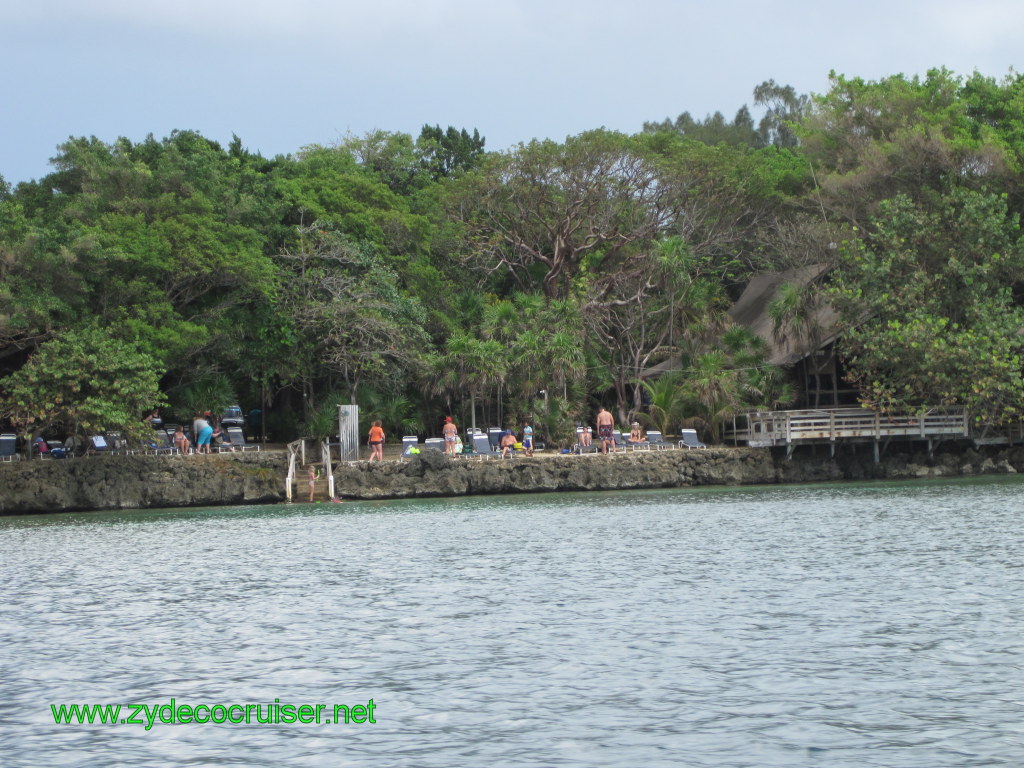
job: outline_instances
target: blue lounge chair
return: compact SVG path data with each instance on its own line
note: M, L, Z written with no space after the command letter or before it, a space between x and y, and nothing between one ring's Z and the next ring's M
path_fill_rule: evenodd
M477 433L472 436L474 455L478 456L482 459L487 459L500 456L500 452L495 451L492 447L489 440L489 436L482 433Z
M436 450L440 452L445 452L444 438L427 438L424 443L423 450Z
M158 429L155 429L152 438L146 441L144 449L144 454L167 455L173 455L181 452L173 445L173 433L169 437L162 427Z
M230 442L225 447L237 449L243 452L253 448L258 452L261 447L257 444L249 444L242 428L238 426L230 426L225 429L225 440Z
M681 448L685 446L688 450L694 448L703 449L707 448L706 444L699 441L696 430L692 429L682 429L680 432L680 439L677 445Z
M408 435L402 437L402 452L401 454L402 458L410 458L413 454L410 449L415 448L419 449L419 443L417 435Z
M583 446L581 439L585 429L584 427L577 427L577 442L575 446L573 446L573 453L579 454L590 453L595 453L598 451L599 445L594 443L592 438L591 446Z
M671 443L664 441L661 431L648 430L647 435L647 440L650 448L658 450L673 449L676 447Z
M513 430L503 430L499 436L499 443L495 450L497 455L499 458L503 457L503 452L500 446L501 440L507 435L512 435L513 439L518 443L518 439ZM512 458L519 455L522 453L513 447L510 448L508 458Z

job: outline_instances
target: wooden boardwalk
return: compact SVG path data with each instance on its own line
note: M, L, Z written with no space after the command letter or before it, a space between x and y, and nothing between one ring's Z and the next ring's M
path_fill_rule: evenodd
M933 408L921 413L907 414L884 414L864 408L839 408L786 411L754 412L737 416L731 431L727 431L725 437L737 444L744 443L752 447L786 446L788 457L798 445L829 444L833 455L837 443L873 443L876 462L879 455L880 445L887 445L891 440L927 442L929 454L941 440L972 439L971 423L963 408ZM1001 442L1013 442L1008 436Z

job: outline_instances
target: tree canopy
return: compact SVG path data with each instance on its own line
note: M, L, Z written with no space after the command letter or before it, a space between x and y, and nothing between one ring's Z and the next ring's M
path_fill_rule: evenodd
M821 283L790 290L772 307L779 333L813 315L809 308L829 300L845 325L836 347L865 404L890 410L956 403L992 424L1020 419L1024 402L1021 374L1024 268L1019 220L1024 210L1024 75L962 77L939 67L918 78L896 75L873 81L832 73L828 92L808 96L768 79L754 89L751 108L648 122L634 135L602 129L490 151L477 129L424 124L418 136L380 130L268 159L248 150L236 135L226 147L191 130L141 140L71 137L59 147L46 178L13 186L0 179L0 418L23 429L129 429L156 403L187 410L200 400L232 398L269 411L268 424L283 438L316 424L325 402L348 400L397 424L432 431L444 414L503 423L528 416L567 441L598 403L669 429L687 421L714 435L726 415L753 406L776 407L794 400L783 373L766 363L764 348L729 321L726 310L753 275L814 264ZM657 384L645 372L665 361L677 361L680 371Z

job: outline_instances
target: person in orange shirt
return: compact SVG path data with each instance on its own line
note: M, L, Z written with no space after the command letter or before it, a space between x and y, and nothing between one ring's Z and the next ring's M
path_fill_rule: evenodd
M368 441L371 451L370 461L376 460L382 461L382 453L385 436L380 420L375 420L371 427L369 433Z

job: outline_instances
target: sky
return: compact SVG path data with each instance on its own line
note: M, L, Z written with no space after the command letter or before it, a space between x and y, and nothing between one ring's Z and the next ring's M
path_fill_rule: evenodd
M719 110L730 120L744 103L753 108L753 87L770 78L806 94L827 92L830 71L874 81L894 74L919 75L943 66L964 77L976 71L999 79L1023 67L1024 3L1019 0L783 0L773 3L738 0L362 0L0 0L0 49L5 55L0 87L0 175L10 184L46 176L58 146L70 137L95 136L108 144L123 136L135 142L188 129L225 144L236 134L249 150L271 157L379 129L417 134L425 123L479 130L489 150L502 150L538 137L559 140L600 126L633 134L644 124L688 111L698 119Z

